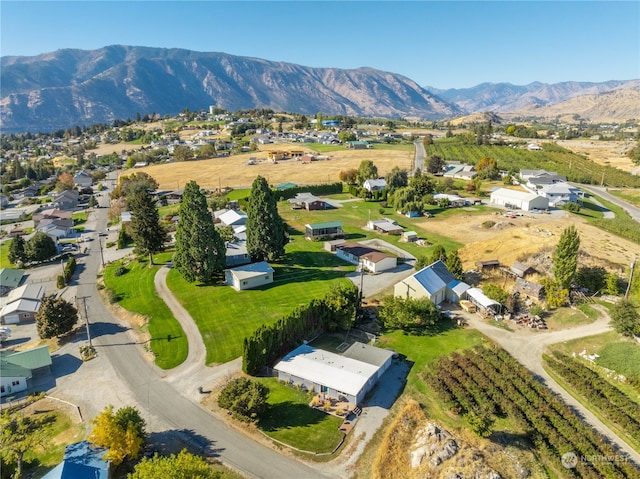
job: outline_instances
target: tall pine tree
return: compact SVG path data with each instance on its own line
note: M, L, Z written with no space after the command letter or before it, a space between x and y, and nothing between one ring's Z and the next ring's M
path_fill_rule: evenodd
M458 254L457 249L447 255L445 262L448 270L453 274L455 278L462 281L464 279L464 275L463 266Z
M159 214L152 197L146 189L138 189L131 194L127 199L128 207L132 214L132 218L129 229L137 249L140 254L148 254L150 266L153 265L153 254L162 251L164 244L167 239L167 234L160 222Z
M276 199L265 178L258 176L253 182L247 210L246 234L247 238L246 242L248 253L254 261L268 260L272 261L283 256L286 242L286 234L284 222L278 213Z
M212 216L208 209L205 196L196 182L190 181L184 188L183 196L179 211L179 220L176 230L176 252L174 256L174 265L186 281L193 282L198 281L202 283L209 283L213 281L214 277L222 272L226 265L226 251L225 244L215 228Z
M556 283L563 289L568 289L575 275L577 267L577 258L580 245L580 238L575 226L572 225L564 230L557 245L553 255L553 272Z

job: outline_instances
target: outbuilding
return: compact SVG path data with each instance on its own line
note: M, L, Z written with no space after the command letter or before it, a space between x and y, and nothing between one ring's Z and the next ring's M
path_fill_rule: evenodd
M226 282L228 285L239 291L254 288L272 283L274 271L267 262L260 262L240 266L232 269L225 270Z
M530 211L534 209L547 209L549 206L549 201L548 199L529 192L515 190L504 188L498 188L491 193L490 197L493 204L499 205L511 209L520 209L524 211Z

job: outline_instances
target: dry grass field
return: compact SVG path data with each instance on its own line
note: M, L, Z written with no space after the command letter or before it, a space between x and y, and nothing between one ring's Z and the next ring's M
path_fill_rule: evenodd
M426 220L418 225L428 231L443 235L465 244L458 252L466 270L474 268L476 260L499 259L504 265L510 265L517 260L533 255L542 250L554 248L563 230L571 223L575 224L581 236L581 249L591 257L617 264L624 268L636 256L640 256L640 246L599 229L586 223L578 217L562 212L557 216L537 214L513 218L492 214L467 216L463 215L440 220L435 218ZM484 222L496 222L492 227L483 227Z
M313 184L339 181L339 174L341 170L357 168L362 160L372 160L377 167L380 174L385 175L395 166L406 169L411 167L413 152L396 150L341 150L329 152L323 155L327 158L307 164L291 159L274 163L267 160L267 152L274 150L301 150L307 153L315 153L311 149L303 145L281 144L262 145L259 151L222 158L157 165L135 170L146 172L159 182L159 189L176 189L182 187L190 180L195 180L202 188L233 187L247 187L251 185L256 176L260 175L266 178L270 184L275 185L286 182L292 182L298 184ZM257 159L257 164L248 165L248 160L253 157Z
M583 155L596 163L618 168L624 171L631 172L639 166L635 164L625 155L635 144L635 142L629 141L597 141L581 139L575 140L563 140L557 141L557 144L578 154Z

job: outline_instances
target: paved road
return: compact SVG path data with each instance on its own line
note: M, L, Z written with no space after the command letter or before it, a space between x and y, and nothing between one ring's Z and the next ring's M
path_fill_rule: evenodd
M600 197L624 209L635 221L640 222L640 208L630 204L609 193L606 188L580 184L573 184L577 187L587 191Z
M559 385L544 369L542 363L542 355L548 345L579 338L599 334L611 330L608 316L602 309L600 318L594 322L589 324L555 332L539 331L528 329L521 329L513 332L493 326L486 321L473 314L464 314L470 325L478 330L501 346L512 355L523 365L540 378L553 391L557 394L572 408L580 414L585 421L605 436L622 451L627 454L636 464L640 466L640 453L636 451Z
M101 358L105 356L128 391L122 392L135 400L144 416L149 418L151 430L171 429L206 453L213 454L225 464L243 473L248 477L281 479L286 477L315 478L327 477L320 472L296 460L277 453L271 449L249 439L229 427L209 412L180 394L167 379L168 374L144 359L142 349L127 329L117 322L105 308L96 291L95 279L100 267L100 252L98 242L94 241L91 246L90 254L86 258L78 280L77 297L85 297L90 319L93 342ZM96 231L103 231L106 226L107 208L96 209Z
M421 172L425 172L425 160L426 152L422 141L415 141L414 144L415 150L414 165L414 169L413 174L419 169Z

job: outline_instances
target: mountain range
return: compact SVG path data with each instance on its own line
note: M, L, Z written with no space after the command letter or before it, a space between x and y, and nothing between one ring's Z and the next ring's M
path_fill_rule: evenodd
M93 50L66 49L34 56L7 56L0 58L0 127L3 132L43 131L133 117L138 113L176 114L186 108L200 110L212 105L231 111L260 108L314 115L318 112L328 115L441 120L479 111L512 112L530 107L552 105L584 95L599 95L621 90L639 90L639 81L613 81L602 83L567 82L550 85L541 83L517 86L506 83L482 84L472 88L443 90L421 86L405 76L369 68L348 69L318 68L211 52L115 45ZM640 118L640 112L621 119ZM624 114L632 114L636 110L627 108Z

